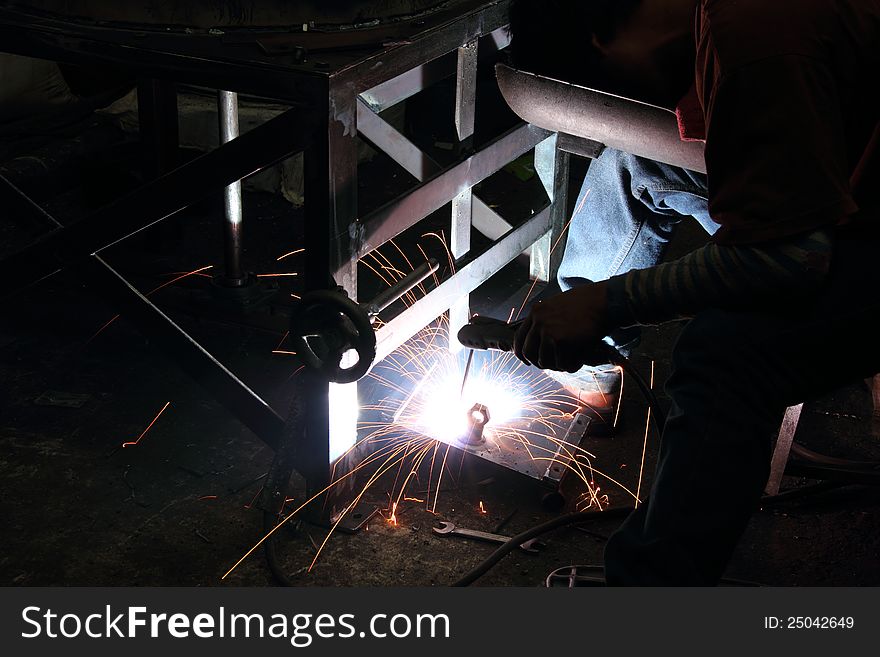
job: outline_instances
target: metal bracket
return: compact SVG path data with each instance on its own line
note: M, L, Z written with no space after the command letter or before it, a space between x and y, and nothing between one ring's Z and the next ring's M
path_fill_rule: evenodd
M565 474L568 465L573 459L573 451L577 449L586 434L591 421L589 417L583 414L577 414L572 421L555 454L550 461L546 471L543 476L542 483L552 488L558 488ZM571 450L565 448L571 446Z
M351 534L356 533L365 527L368 522L378 513L379 507L375 505L362 502L349 509L341 519L336 527L340 532ZM336 516L330 519L334 525L339 518Z

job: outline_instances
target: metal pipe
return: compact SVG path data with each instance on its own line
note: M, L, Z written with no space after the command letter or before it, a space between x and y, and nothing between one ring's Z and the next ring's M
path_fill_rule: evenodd
M371 301L363 305L364 310L373 317L412 290L439 269L439 264L437 260L432 258L415 269L400 281L383 291Z
M241 181L237 180L224 189L224 210L226 283L233 287L240 287L246 283L246 277L242 270L241 257L243 247L242 240L242 212ZM225 144L239 136L238 93L218 90L218 106L220 137L220 143Z
M706 172L703 142L684 142L680 138L676 117L673 111L631 99L514 69L498 63L496 71L499 88L504 98L513 111L525 121L553 132L565 133L599 142L611 148L702 173Z

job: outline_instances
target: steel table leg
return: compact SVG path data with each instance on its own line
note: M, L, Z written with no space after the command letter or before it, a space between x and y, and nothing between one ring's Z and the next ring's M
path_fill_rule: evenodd
M463 144L470 144L474 135L475 113L475 98L477 75L478 49L478 41L474 40L458 49L455 107L455 123L458 141ZM452 202L452 214L450 240L450 250L456 261L470 251L473 202L472 188L468 188L457 195ZM469 321L469 295L465 294L450 307L449 314L449 348L453 351L461 350L461 346L454 337L460 328Z
M567 190L569 170L569 154L557 148L558 135L554 135L537 145L535 149L535 169L552 203L552 228L543 238L532 247L530 271L532 278L545 282L550 282L556 274L564 248L562 233L566 224L567 200Z
M239 287L246 284L247 279L242 267L241 258L243 245L242 240L243 216L241 179L227 186L224 191L225 275L224 284L231 287ZM220 90L218 94L218 107L220 143L225 144L239 136L238 93Z
M147 179L154 179L175 168L178 163L179 133L177 95L175 83L167 80L143 79L138 82L137 94L138 102L139 134L141 142L144 174Z
M326 288L332 284L341 285L352 299L357 299L357 257L358 253L356 103L355 94L347 87L335 88L331 79L327 92L327 105L321 109L323 125L317 129L314 141L305 154L305 287L307 291ZM318 381L306 391L307 401L305 460L299 467L306 480L310 495L318 492L329 483L332 462L355 445L356 437L358 404L356 384L341 385Z

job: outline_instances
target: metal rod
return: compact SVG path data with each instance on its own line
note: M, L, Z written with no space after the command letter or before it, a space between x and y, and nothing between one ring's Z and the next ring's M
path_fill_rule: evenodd
M362 306L370 316L374 316L411 291L439 269L439 264L437 260L432 258L415 269L405 277L390 287L384 290L371 301Z
M217 401L268 445L275 450L285 422L263 399L129 282L101 256L96 254L91 259L97 269L93 269L95 286L104 296L108 297L118 306L121 313L135 322L137 327L171 358L173 362L209 391Z
M469 349L465 368L460 391L460 398L464 399L463 398L464 392L469 375L473 359L474 353L474 349Z
M224 209L226 284L237 288L246 282L241 263L242 247L242 208L241 179L227 186L224 191ZM234 92L218 90L218 106L220 137L220 144L228 143L239 136L238 94Z
M11 181L4 176L0 174L0 199L2 199L5 214L18 224L23 224L30 230L55 230L64 226L37 204Z

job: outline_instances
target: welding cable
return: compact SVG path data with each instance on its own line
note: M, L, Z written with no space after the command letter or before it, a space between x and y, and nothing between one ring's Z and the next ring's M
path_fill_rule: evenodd
M621 367L626 374L632 378L644 397L652 413L652 419L655 428L661 437L666 423L666 412L661 406L654 391L630 360L614 348L609 346L608 349L608 359L610 363Z
M276 582L281 586L286 587L291 587L295 586L294 582L287 576L279 564L276 549L276 540L275 536L271 536L266 541L264 547L264 552L267 565ZM263 513L263 529L265 535L274 529L278 521L278 515L265 510Z
M869 472L880 470L880 462L876 461L857 461L824 455L811 450L797 442L793 442L791 448L791 454L809 463L824 466L847 468Z
M616 507L602 511L588 511L567 514L538 525L515 536L495 550L489 557L450 586L457 587L469 586L488 572L506 556L525 542L560 528L602 519L610 519L628 516L634 509L630 507ZM760 498L762 507L815 493L832 490L848 484L841 482L820 482L808 486ZM721 579L722 583L744 586L764 586L759 583L728 579ZM641 502L647 503L648 497Z
M457 581L452 584L453 587L463 587L468 586L484 575L512 551L518 549L522 543L559 528L600 519L609 519L627 516L633 509L629 507L616 507L602 511L593 511L579 512L567 514L538 525L513 537L497 549L485 560Z

